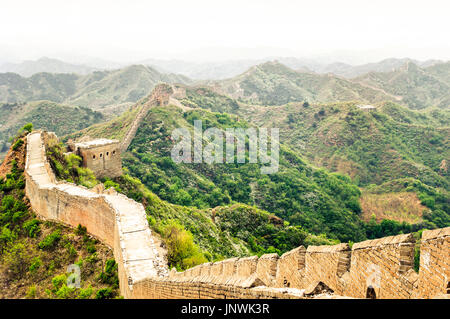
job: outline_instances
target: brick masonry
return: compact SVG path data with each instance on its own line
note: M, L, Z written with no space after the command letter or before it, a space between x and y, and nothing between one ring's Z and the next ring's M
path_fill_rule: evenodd
M419 274L413 270L414 248L414 237L410 234L395 236L355 243L352 248L347 243L330 246L310 246L306 249L301 246L279 257L275 254L231 259L200 265L182 272L168 271L167 266L155 247L155 241L146 221L145 211L142 205L112 190L105 191L100 187L91 190L68 183L57 182L45 157L44 132L33 132L27 136L26 192L34 211L44 219L56 220L75 227L79 224L87 227L88 232L111 247L119 267L120 294L127 298L304 298L304 290L321 282L333 290L336 296L390 298L427 298L448 297L450 269L450 227L423 232L420 249L421 253Z

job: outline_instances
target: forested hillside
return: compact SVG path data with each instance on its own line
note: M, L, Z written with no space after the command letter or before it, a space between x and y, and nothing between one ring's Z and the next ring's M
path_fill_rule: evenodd
M442 108L448 108L450 105L450 62L438 64L428 67L422 68L411 62L407 62L404 66L389 72L371 72L354 79L355 82L385 91L389 94L401 97L401 103L413 109L422 109L431 106L436 106Z
M38 73L26 78L14 73L0 73L0 102L7 103L22 103L30 101L45 100L96 109L104 108L105 106L121 104L125 102L135 102L149 94L155 85L161 82L178 83L190 83L189 79L183 76L160 73L150 67L139 65L134 65L122 69L107 71L96 71L86 75L68 74Z
M348 101L357 100L368 102L376 102L386 100L395 99L395 97L386 93L381 90L368 87L333 75L299 72L293 70L278 62L268 62L252 67L247 71L240 75L231 79L206 83L213 87L218 92L247 103L263 105L280 105L295 101L322 102Z
M23 104L17 103L12 103L0 104L0 153L6 152L9 148L9 139L14 137L19 129L27 123L32 122L37 129L43 129L54 132L59 135L64 135L82 129L91 125L105 120L105 115L85 107L75 107L48 101L37 101Z
M193 90L187 89L186 99L181 100L184 104L209 109L211 104L219 106L218 111L232 112L257 126L280 128L280 140L284 143L316 165L351 177L354 182L365 189L378 185L408 179L404 187L398 188L380 197L364 190L361 200L364 220L369 220L374 214L378 221L380 216L390 219L415 223L421 223L424 218L429 221L433 220L442 227L450 222L448 161L450 157L449 148L450 114L448 109L431 108L423 111L415 111L391 102L377 104L375 108L369 110L360 108L358 103L354 102L325 104L291 103L281 106L262 107L238 102L204 88ZM411 193L406 196L402 193L406 190ZM418 203L410 207L409 203ZM417 185L428 185L424 188Z

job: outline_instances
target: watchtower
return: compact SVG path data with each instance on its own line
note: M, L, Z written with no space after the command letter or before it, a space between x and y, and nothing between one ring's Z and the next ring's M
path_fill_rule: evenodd
M120 142L117 140L113 140L101 138L85 142L74 143L74 152L83 158L83 166L93 171L96 177L100 178L105 177L116 177L122 175L122 165L120 153Z

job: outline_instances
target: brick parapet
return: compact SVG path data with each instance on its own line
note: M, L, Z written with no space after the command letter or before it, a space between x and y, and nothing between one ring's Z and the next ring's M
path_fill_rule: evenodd
M45 155L43 139L50 138L41 132L34 132L27 136L26 183L26 193L35 212L41 217L62 222L75 227L79 224L87 227L88 232L112 248L118 265L121 294L126 298L302 298L304 289L321 281L338 295L365 298L370 290L378 298L430 298L446 294L449 284L450 227L422 232L420 252L420 269L418 274L413 269L415 242L412 234L393 236L353 244L352 248L347 244L328 246L310 246L306 249L302 246L285 253L280 257L276 254L229 259L200 265L182 272L168 271L166 263L155 247L155 241L147 223L144 207L126 196L99 186L92 190L74 184L57 182Z

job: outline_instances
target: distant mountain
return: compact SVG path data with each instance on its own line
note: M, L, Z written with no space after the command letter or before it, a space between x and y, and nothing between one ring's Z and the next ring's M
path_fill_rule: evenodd
M321 74L331 73L346 78L352 78L363 75L369 72L389 72L402 66L408 62L412 62L421 67L427 67L443 62L438 60L419 61L407 58L398 59L394 58L387 59L377 62L358 65L353 65L341 62L327 63L322 59L271 56L265 58L228 60L209 62L196 62L181 60L146 59L135 63L149 66L162 73L172 73L181 74L193 79L204 80L219 80L234 77L244 72L252 66L275 60L287 66L292 69L304 72L313 72ZM65 57L69 62L51 58L43 57L37 60L18 63L8 63L0 64L0 73L11 72L27 77L43 72L54 73L73 73L84 75L96 71L120 69L133 64L127 63L121 63L88 57Z
M72 64L55 59L43 57L35 61L30 60L19 63L7 63L0 66L0 72L3 73L9 72L16 73L20 75L25 77L29 77L37 73L45 72L50 73L66 73L87 74L92 72L96 70L96 68L91 67L84 65Z
M55 132L59 135L69 134L99 122L104 121L105 117L100 113L84 107L74 107L53 102L47 101L37 101L24 104L0 104L0 153L6 151L9 146L8 139L16 135L18 130L26 124L32 122L35 129L43 129Z
M214 62L198 63L179 60L168 60L148 59L140 62L141 63L155 68L159 71L165 73L173 73L182 74L190 78L203 80L216 79L225 79L234 76L243 72L254 65L265 62L265 60L238 60Z
M35 100L48 100L56 102L62 102L69 96L75 93L77 89L77 82L81 76L74 74L62 74L40 73L34 74L33 76L26 78L14 73L0 73L0 102L5 103L22 103Z
M382 90L389 94L401 97L401 103L406 105L414 109L421 109L430 106L437 106L442 108L450 106L450 62L435 64L428 67L422 68L412 62L408 62L401 67L389 72L372 72L354 79L353 81L373 88Z
M119 70L107 71L98 71L80 78L77 82L77 91L65 100L67 104L88 106L95 108L127 102L135 102L141 98L149 94L156 84L163 82L172 83L182 83L187 84L192 82L190 79L184 76L173 74L164 74L159 72L153 68L142 65L133 65Z
M158 82L181 83L188 83L192 81L184 76L169 74L163 74L150 67L139 65L134 65L122 69L109 71L96 71L86 75L39 73L27 78L14 73L0 73L0 102L7 103L22 103L37 100L48 100L56 102L87 107L94 109L131 102L135 102L149 93Z
M290 103L282 106L264 106L244 104L216 93L206 87L186 88L179 100L185 106L235 114L257 127L276 127L280 129L280 140L314 165L349 176L362 187L363 195L360 199L363 211L363 218L368 221L374 213L378 221L384 218L400 221L416 222L422 218L442 226L449 224L450 176L447 168L450 157L450 109L430 108L418 111L390 102L377 103L369 110L354 102L319 104ZM422 214L426 210L432 213Z
M230 79L220 81L206 82L218 92L239 100L250 103L266 105L280 105L295 101L322 102L345 101L356 100L369 102L374 102L386 100L395 100L395 97L388 94L379 89L375 89L331 75L323 75L312 73L297 72L276 61L274 62L268 62L252 67L248 70L240 75Z
M369 63L355 66L343 63L335 63L317 67L312 69L318 73L331 73L347 78L352 78L366 74L370 72L388 72L393 71L403 66L407 63L412 62L420 66L425 67L434 65L443 62L436 60L428 60L423 62L406 58L402 59L390 58L377 62L373 63Z
M353 65L345 63L337 62L329 64L315 59L288 57L281 57L274 56L261 59L248 59L198 63L179 60L171 60L149 59L140 61L139 64L149 65L164 73L173 73L182 74L194 79L205 80L217 80L229 78L236 76L244 72L251 67L267 62L275 60L283 64L292 69L303 72L314 72L320 74L330 73L347 78L353 78L371 72L386 72L391 71L402 66L408 62L412 62L422 67L426 67L443 62L436 60L428 60L423 62L407 58L401 59L392 58L383 60L378 62L359 65Z

